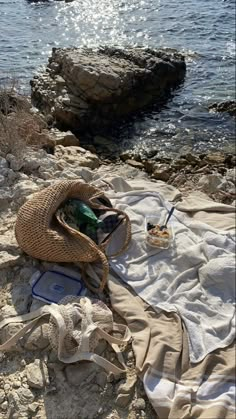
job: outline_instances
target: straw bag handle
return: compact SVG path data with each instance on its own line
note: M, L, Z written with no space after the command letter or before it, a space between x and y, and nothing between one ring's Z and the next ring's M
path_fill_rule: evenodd
M71 227L66 223L60 217L56 215L56 217L59 223L68 231L73 235L79 238L82 237L86 239L90 244L92 248L96 247L96 251L101 261L103 271L101 280L100 285L98 288L94 287L88 283L86 275L85 270L83 267L85 262L80 262L80 264L82 272L82 276L83 280L88 288L95 293L100 292L103 290L106 284L109 271L109 266L108 261L106 256L96 243L88 236L75 229Z
M98 293L102 292L107 282L107 280L109 272L109 264L106 256L98 247L98 253L101 261L102 267L102 272L100 285L99 287L95 287L90 284L88 280L88 276L86 272L85 265L88 262L80 262L79 265L81 269L81 272L82 278L86 286L92 291L96 293Z
M124 211L111 207L110 207L94 202L94 200L101 198L102 198L110 202L108 198L105 195L103 191L97 189L97 193L91 198L87 201L91 208L99 209L101 210L115 212L123 216L127 225L126 232L125 242L124 243L118 251L113 254L109 255L109 258L118 256L126 250L128 246L131 239L131 224L130 220L128 216ZM100 246L103 251L105 251L105 246L108 244L112 237L112 233L110 238L108 239L101 245Z
M120 215L124 216L126 225L126 235L124 243L119 250L114 253L115 254L110 254L108 257L110 258L118 256L124 252L127 248L130 242L131 238L131 223L129 218L127 214L121 210L114 208L100 207L99 209L108 211L115 212ZM111 233L111 237L110 237L100 246L105 252L105 248L112 238L112 234Z
M114 212L124 217L126 225L127 225L126 231L126 235L124 243L118 251L113 254L109 255L109 259L111 257L115 257L119 255L124 252L127 248L131 239L131 224L130 220L128 216L124 211L95 202L94 201L102 198L107 201L110 202L110 200L105 196L104 192L100 189L96 188L96 191L93 196L89 198L84 200L91 208L98 209L108 212L109 211ZM77 230L73 229L60 219L60 217L56 216L57 219L63 227L67 228L72 234L77 232ZM110 237L101 245L100 246L96 245L97 246L104 252L105 252L105 248L107 244L108 244L112 237L112 233ZM82 236L87 238L89 237L85 235L84 235ZM94 243L92 240L90 244ZM78 233L80 234L82 235L82 233Z
M104 206L99 205L98 207L96 204L96 208L106 211L111 211L123 216L127 225L126 232L125 242L124 243L118 251L108 256L109 258L117 256L124 252L127 248L130 242L131 238L131 223L129 218L127 214L121 210L115 208L111 208ZM105 248L110 241L112 237L112 233L111 236L105 242L100 245L98 245L91 239L86 235L71 227L66 223L60 217L56 215L58 222L72 234L79 236L82 236L87 239L91 241L92 242L90 242L92 246L96 245L96 247L100 249L104 252L105 252ZM90 202L88 203L94 205L93 202L88 201Z

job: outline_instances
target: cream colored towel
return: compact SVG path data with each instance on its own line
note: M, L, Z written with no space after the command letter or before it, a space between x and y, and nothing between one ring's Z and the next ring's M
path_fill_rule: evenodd
M235 419L235 346L233 342L229 347L215 351L207 356L203 361L197 364L191 364L189 360L188 341L186 330L179 316L174 313L167 313L163 311L158 314L129 288L113 275L110 275L108 283L112 307L125 319L133 337L133 347L136 359L137 372L143 381L146 392L157 414L159 419Z

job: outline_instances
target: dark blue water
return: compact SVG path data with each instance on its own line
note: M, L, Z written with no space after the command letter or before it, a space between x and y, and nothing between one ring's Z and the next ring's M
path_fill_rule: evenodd
M234 120L228 115L209 114L207 107L209 103L235 98L235 0L170 0L75 0L71 4L60 1L54 1L31 3L25 0L0 0L0 78L2 82L10 77L18 77L26 90L31 76L45 65L52 47L110 44L117 45L145 45L157 48L162 47L177 48L185 53L188 69L185 82L178 90L173 98L161 112L156 111L143 115L142 119L123 127L123 147L128 148L132 147L145 148L154 145L161 151L165 150L170 152L190 147L196 151L215 148L232 149L234 142Z

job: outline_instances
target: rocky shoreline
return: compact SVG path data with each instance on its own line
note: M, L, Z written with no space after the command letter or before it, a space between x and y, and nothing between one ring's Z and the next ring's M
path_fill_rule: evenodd
M30 278L35 271L49 269L53 265L35 260L22 253L15 240L14 226L18 209L33 193L61 179L71 179L80 177L88 181L96 177L114 175L122 176L128 179L137 178L144 179L151 175L152 180L160 179L178 187L183 195L197 189L206 193L212 198L221 202L233 203L235 196L235 156L213 153L197 156L189 153L174 160L144 160L129 153L123 154L115 164L102 162L99 156L73 143L79 140L70 132L63 133L56 130L47 133L52 154L48 154L43 143L43 148L26 147L21 157L10 153L0 157L0 185L1 189L0 200L0 284L1 288L0 303L0 319L34 310L43 304L32 299ZM147 399L140 380L136 377L134 356L130 344L124 353L128 369L127 377L109 375L93 364L80 363L72 366L66 366L58 361L49 349L45 326L38 326L16 346L14 352L0 356L0 418L24 419L29 418L69 419L73 417L115 419L123 418L134 419L139 418L154 419L156 415ZM0 331L0 341L5 341L23 326L14 323ZM112 361L114 355L104 343L97 348L98 352ZM46 137L45 127L44 132L37 135Z
M60 419L76 417L117 419L123 417L133 419L138 417L151 419L156 417L148 401L142 386L135 373L135 359L130 345L125 349L124 356L128 368L127 377L110 375L92 363L80 363L68 366L58 361L48 345L47 327L39 325L15 346L14 350L6 354L0 354L0 419L8 417L13 419L42 418ZM127 179L136 176L142 178L143 173L125 164L121 166L103 165L98 156L78 146L68 146L56 145L54 155L48 153L43 149L26 148L21 158L8 153L5 157L0 157L0 285L1 289L0 300L0 321L11 316L32 311L42 306L42 302L32 299L31 292L31 277L37 270L44 271L56 265L30 258L21 251L15 240L14 227L18 209L32 194L61 179L81 178L90 181L94 175L105 176L112 174L124 175ZM17 332L22 325L12 323L0 331L0 342L4 342ZM95 350L113 363L114 354L104 341ZM76 266L70 267L76 270Z
M99 153L99 144L104 143L106 138L97 136L97 145L81 147L79 139L72 131L60 131L53 123L54 115L49 112L47 106L43 115L31 107L31 103L9 94L0 98L0 255L0 321L8 317L33 311L43 304L31 298L31 276L37 270L47 270L52 264L32 259L22 252L15 241L14 226L19 207L33 194L59 180L80 178L88 182L102 176L117 175L128 179L145 179L149 177L154 181L159 180L175 186L185 195L195 189L203 192L216 201L235 205L235 155L221 152L212 152L195 155L191 151L173 158L158 156L158 150L142 154L126 151L112 161L103 159ZM43 418L52 419L91 418L116 419L123 418L134 419L139 418L154 419L156 416L136 375L134 357L130 344L124 352L125 359L128 369L127 377L109 375L94 364L84 363L66 366L57 360L48 345L47 332L45 326L40 325L15 346L14 352L0 355L0 419L12 419ZM5 341L23 326L12 323L0 332L0 342ZM38 93L39 79L33 82L34 100L42 101L40 107L43 111L45 96ZM104 342L96 350L113 362L114 355ZM44 82L48 85L51 75L50 71ZM60 90L64 82L58 79ZM68 107L71 112L71 97ZM57 108L57 118L60 113Z
M235 167L236 159L235 155L229 153L217 152L194 154L190 152L185 154L180 154L177 158L173 159L165 157L163 158L156 156L150 159L144 158L138 155L132 155L132 153L125 152L120 156L123 161L132 166L146 171L152 179L164 181L176 187L185 194L193 190L198 189L204 192L213 199L218 200L222 202L231 204L236 199L235 188Z

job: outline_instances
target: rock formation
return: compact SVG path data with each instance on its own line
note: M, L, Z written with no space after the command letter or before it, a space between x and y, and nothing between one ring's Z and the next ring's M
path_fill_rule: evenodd
M169 97L170 91L183 81L186 69L184 58L181 54L174 52L170 53L163 50L154 50L139 48L130 48L122 49L105 47L97 50L82 48L53 49L46 71L31 81L33 104L45 114L52 117L60 128L70 129L74 132L81 132L85 130L100 131L122 118L153 103L162 103Z
M209 110L211 111L220 112L226 112L232 116L236 117L236 101L234 100L230 100L228 101L221 102L219 103L215 103L209 106Z

